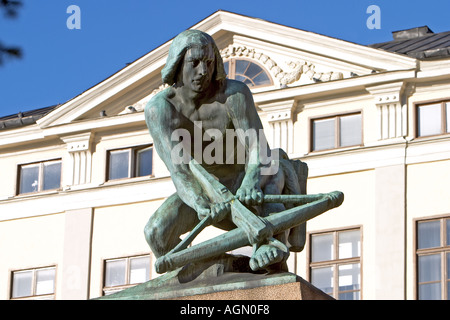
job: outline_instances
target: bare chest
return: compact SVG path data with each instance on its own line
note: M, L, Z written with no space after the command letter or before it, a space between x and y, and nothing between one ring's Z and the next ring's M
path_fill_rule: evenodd
M226 105L216 102L215 103L202 105L200 108L193 108L189 110L188 109L186 113L182 113L192 122L199 122L204 130L212 129L216 129L224 133L226 129L231 128L231 118L229 115L228 110Z

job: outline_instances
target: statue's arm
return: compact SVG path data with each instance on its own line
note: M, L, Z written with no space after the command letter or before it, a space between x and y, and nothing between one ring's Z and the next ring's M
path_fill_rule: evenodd
M228 105L232 111L233 123L236 129L241 129L241 132L250 132L249 136L254 137L245 141L241 138L241 142L245 145L248 151L247 160L246 173L240 188L236 194L240 199L248 204L260 204L262 200L262 194L260 185L261 179L261 168L266 165L262 160L262 155L267 156L270 151L264 136L263 127L255 106L250 89L244 84L236 81L231 83L231 91ZM250 202L243 200L251 198Z
M173 123L174 119L173 106L163 98L155 97L157 99L152 99L147 105L145 109L145 119L151 135L153 139L154 147L162 160L170 172L172 180L176 188L178 194L182 201L195 210L201 216L207 215L209 211L209 200L205 194L201 186L193 175L189 168L188 161L183 161L183 163L173 163L171 156L172 150L179 141L172 141L172 134L175 129Z

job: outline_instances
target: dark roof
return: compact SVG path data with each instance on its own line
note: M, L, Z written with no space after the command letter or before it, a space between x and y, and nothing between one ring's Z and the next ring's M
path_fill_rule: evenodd
M59 105L52 106L31 110L30 111L20 112L16 114L0 117L0 130L15 128L27 125L36 123L37 120L43 117L58 107Z
M435 33L427 26L392 32L394 40L386 42L370 45L370 47L407 55L413 58L420 59L442 58L450 56L450 31L438 33Z

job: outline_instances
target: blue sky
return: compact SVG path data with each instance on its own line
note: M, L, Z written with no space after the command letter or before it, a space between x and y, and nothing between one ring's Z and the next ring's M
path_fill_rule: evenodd
M426 25L436 32L450 31L450 0L291 0L277 1L271 0L181 1L131 0L127 1L109 0L23 0L23 5L16 19L8 19L0 11L0 42L8 46L20 46L24 52L21 59L10 59L0 66L0 116L12 114L65 102L100 82L132 62L218 10L225 10L365 45L392 40L391 32ZM369 29L365 23L370 16L366 11L370 5L377 5L381 12L381 29ZM66 23L71 14L66 13L70 4L79 6L81 13L81 29L68 29Z

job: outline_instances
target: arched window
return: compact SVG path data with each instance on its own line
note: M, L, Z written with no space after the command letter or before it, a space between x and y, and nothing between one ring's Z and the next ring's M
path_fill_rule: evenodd
M233 79L241 81L248 85L250 87L257 87L271 85L272 81L270 77L266 71L259 65L249 60L243 59L232 59L224 62L225 71L227 72L229 79Z

